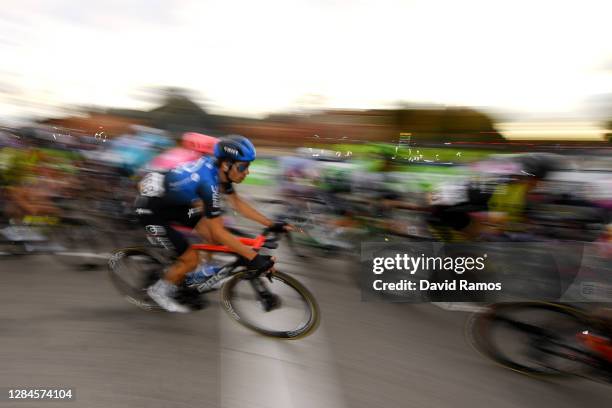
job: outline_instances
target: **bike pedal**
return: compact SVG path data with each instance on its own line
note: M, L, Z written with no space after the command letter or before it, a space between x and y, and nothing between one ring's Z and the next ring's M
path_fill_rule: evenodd
M185 304L191 309L191 310L196 311L205 309L208 305L208 302L204 299L203 298L197 301L193 301Z
M183 287L177 295L176 298L180 303L187 306L193 310L202 310L208 306L208 301L197 289L188 287Z

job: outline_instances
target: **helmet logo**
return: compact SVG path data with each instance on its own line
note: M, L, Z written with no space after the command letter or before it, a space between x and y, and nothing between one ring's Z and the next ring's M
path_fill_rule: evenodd
M230 154L236 156L239 154L238 150L234 148L228 146L224 146L223 148L225 152Z

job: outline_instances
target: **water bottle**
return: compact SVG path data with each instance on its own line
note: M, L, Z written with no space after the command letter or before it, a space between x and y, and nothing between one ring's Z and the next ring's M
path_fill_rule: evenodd
M219 266L206 262L202 262L195 271L188 274L185 279L185 283L189 286L199 284L205 281L209 278L214 275L220 270Z

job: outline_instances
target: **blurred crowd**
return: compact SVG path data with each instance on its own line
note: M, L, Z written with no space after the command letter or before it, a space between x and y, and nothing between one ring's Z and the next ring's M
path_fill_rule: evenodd
M259 154L273 164L266 189L272 189L284 207L282 212L314 237L321 236L316 245L326 248L352 248L346 241L346 232L361 232L360 240L374 239L378 234L437 240L445 242L492 240L530 241L544 238L585 242L608 242L610 238L610 211L612 207L612 158L604 154L577 152L560 154L542 153L482 154L471 161L458 163L421 160L423 155L412 146L379 143L354 146L303 147L288 153ZM40 126L17 129L3 129L0 133L0 187L2 224L19 224L28 216L61 216L69 212L122 222L130 219L138 181L143 174L150 171L162 172L211 152L217 138L193 132L184 133L178 140L162 130L134 125L130 132L110 139L104 132L88 135L57 128Z
M282 180L280 187L281 195L299 207L314 201L325 202L329 212L351 218L368 215L370 223L376 218L385 223L388 232L409 235L418 225L414 222L403 222L393 215L402 212L419 213L426 226L413 233L414 237L434 237L443 241L487 239L523 233L523 239L543 236L581 241L600 239L607 234L612 201L611 182L612 160L606 156L563 155L539 152L489 155L467 164L438 166L430 163L416 163L410 155L404 155L397 147L381 144L368 146L360 155L337 155L332 151L304 149L298 155L280 159Z

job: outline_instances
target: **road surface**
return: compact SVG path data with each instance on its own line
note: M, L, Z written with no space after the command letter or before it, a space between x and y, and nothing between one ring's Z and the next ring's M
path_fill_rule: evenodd
M320 304L323 317L319 329L309 337L295 341L272 340L250 332L229 319L218 305L218 292L209 295L210 306L202 311L186 315L145 312L124 301L112 287L105 269L81 270L68 268L51 255L38 255L19 258L0 258L1 293L0 304L0 389L53 387L74 388L76 398L73 402L16 403L3 400L0 407L147 407L300 408L323 407L327 408L492 407L498 408L608 406L612 404L612 388L578 379L549 382L534 380L500 368L479 356L465 341L463 332L467 313L445 311L434 306L361 301L351 264L341 259L323 259L305 264L282 247L277 253L280 269L300 279L314 293Z

